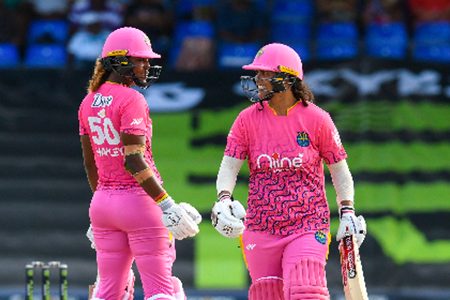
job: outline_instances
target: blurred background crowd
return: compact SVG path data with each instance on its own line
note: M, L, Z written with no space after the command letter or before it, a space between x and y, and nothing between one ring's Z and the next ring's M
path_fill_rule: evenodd
M428 62L450 63L450 0L444 0L219 0L0 0L0 67L77 67L90 66L98 56L106 36L113 30L121 26L133 26L147 32L155 50L163 55L163 65L178 70L198 70L239 67L253 57L259 47L268 42L283 42L298 50L303 60L344 60L367 56L377 58L398 60L409 59Z

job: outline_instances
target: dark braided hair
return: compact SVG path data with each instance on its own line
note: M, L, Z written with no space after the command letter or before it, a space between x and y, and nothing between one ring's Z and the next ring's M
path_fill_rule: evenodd
M291 89L296 100L303 102L302 103L304 107L308 106L308 103L313 103L314 101L314 96L312 92L309 87L304 81L297 78L297 79L293 85L292 85Z

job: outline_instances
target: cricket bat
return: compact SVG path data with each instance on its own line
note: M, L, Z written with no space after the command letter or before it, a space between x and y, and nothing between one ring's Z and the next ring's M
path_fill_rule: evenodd
M369 300L364 279L361 261L359 253L359 248L353 235L346 236L340 241L339 246L340 257L343 288L345 295L345 300Z

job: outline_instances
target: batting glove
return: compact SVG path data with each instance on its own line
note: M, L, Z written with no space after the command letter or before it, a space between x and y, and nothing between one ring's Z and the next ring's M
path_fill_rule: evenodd
M245 227L244 226L243 220L245 216L245 209L242 204L238 201L231 198L232 197L228 195L223 197L214 204L211 215L212 224L217 231L222 235L229 238L236 238L240 236L243 232Z
M159 205L163 211L162 221L164 225L172 234L175 239L182 240L182 239L195 236L199 232L199 228L196 222L198 221L198 216L194 216L196 219L196 221L193 219L183 207L182 205L175 203L171 197L167 197L166 199L162 201ZM195 215L199 213L193 207L189 205L190 212ZM201 215L200 218L201 221Z
M88 238L91 243L91 248L93 249L97 248L96 247L94 240L94 237L92 227L92 225L90 225L86 233L86 237Z
M338 242L344 237L348 235L354 235L354 236L359 247L362 244L365 238L367 231L365 219L361 216L356 217L353 207L344 206L340 210L340 222L337 233L336 238Z

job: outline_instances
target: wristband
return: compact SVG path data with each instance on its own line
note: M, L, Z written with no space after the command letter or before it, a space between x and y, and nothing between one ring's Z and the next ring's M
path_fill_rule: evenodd
M224 200L228 198L228 199L233 200L233 198L230 192L226 191L221 191L218 195L218 200L219 202Z
M175 202L168 194L164 199L159 202L157 202L158 206L160 207L163 212L168 210L170 208L175 204Z
M342 206L339 211L339 215L341 218L343 214L348 213L353 213L354 215L354 208L350 206Z

